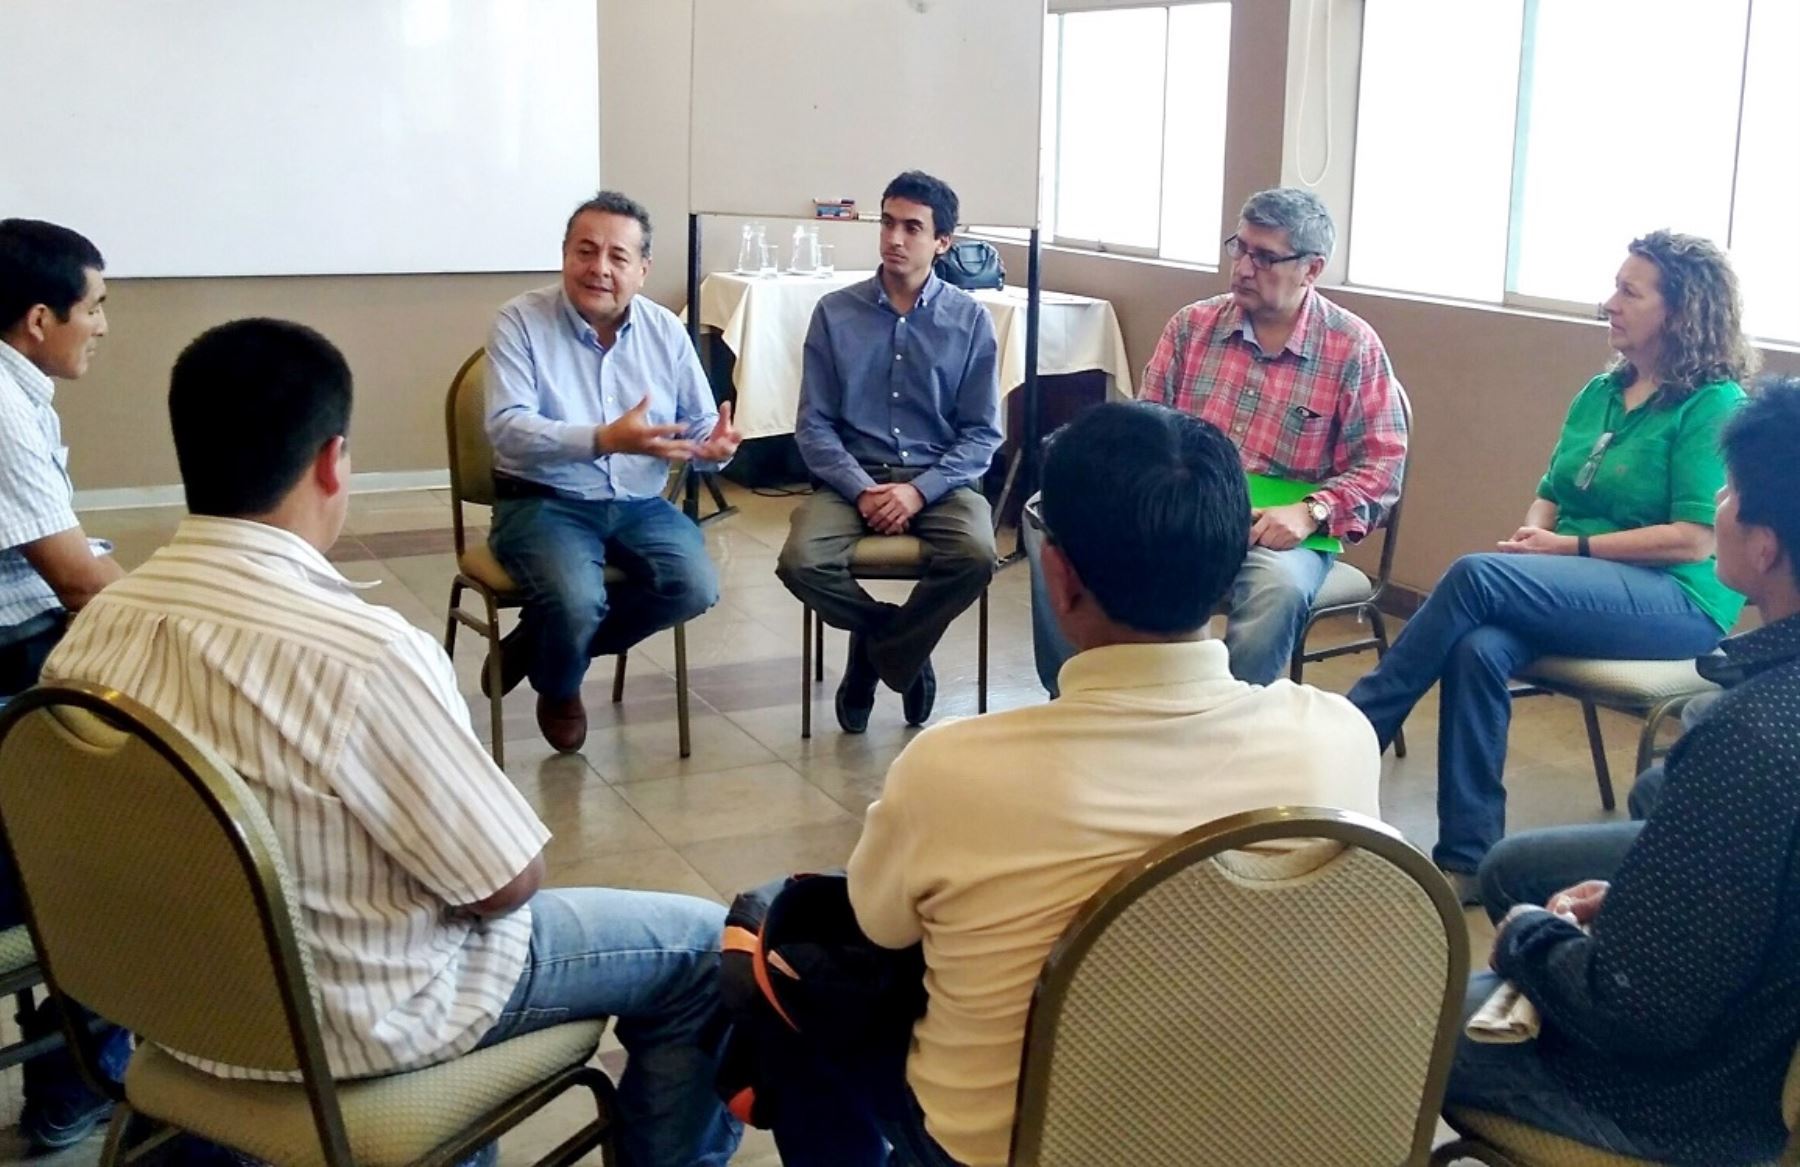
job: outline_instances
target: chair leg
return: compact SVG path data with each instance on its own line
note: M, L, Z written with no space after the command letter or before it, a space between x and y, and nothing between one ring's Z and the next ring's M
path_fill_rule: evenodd
M989 638L989 592L985 587L979 598L978 617L978 713L986 714L988 706Z
M447 610L445 644L446 655L454 659L454 648L459 622L456 617L464 585L459 581L453 581Z
M1596 706L1589 700L1581 703L1603 809L1610 811L1615 808L1615 798Z
M813 611L815 655L814 660L814 681L821 684L824 679L824 665L823 661L825 640L825 626L821 612Z
M685 759L691 756L691 739L689 697L689 681L685 622L674 626L674 638L676 667L678 739L679 757ZM621 654L616 689L622 689L625 657Z
M617 654L611 700L613 704L620 704L623 699L628 660L628 652L621 652Z
M813 618L811 610L803 605L802 612L802 684L801 689L802 739L811 738L811 724L813 677Z
M487 622L485 630L488 642L487 666L490 703L491 733L490 752L497 767L504 767L503 691L501 643L499 610L493 596L484 590L483 596Z
M1641 774L1652 764L1658 753L1657 742L1661 725L1669 717L1675 714L1691 700L1691 696L1681 696L1664 701L1653 707L1647 715L1639 737L1635 774Z
M1367 610L1370 621L1372 634L1376 641L1376 648L1378 667L1389 650L1389 638L1387 632L1385 616L1378 608L1371 605ZM1396 729L1393 741L1394 752L1397 759L1405 759L1407 752L1403 726Z

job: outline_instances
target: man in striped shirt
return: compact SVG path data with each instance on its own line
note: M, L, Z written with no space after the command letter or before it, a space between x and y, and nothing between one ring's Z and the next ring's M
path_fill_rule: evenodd
M711 1030L722 908L687 896L577 888L540 889L548 831L474 737L451 665L433 638L392 611L364 603L325 557L348 510L351 373L336 348L309 328L272 320L242 320L204 333L176 361L168 403L190 513L168 545L86 607L43 668L46 680L85 680L129 693L230 763L263 802L297 886L319 991L325 1052L336 1076L362 1077L422 1066L561 1021L612 1014L630 1058L620 1091L625 1162L636 1167L726 1163L738 1133L712 1094ZM183 1058L220 1077L264 1078L258 1071Z
M69 616L122 574L104 542L88 540L77 520L58 415L53 406L56 379L76 380L85 373L97 342L106 333L104 263L98 248L76 231L47 222L13 218L0 221L0 702L35 683L43 661L62 634ZM21 1128L34 1149L50 1150L75 1144L92 1132L111 1106L87 1088L66 1052L57 1050L26 1063ZM0 929L23 924L17 879L8 856L0 852ZM121 1073L130 1049L128 1035L114 1027L105 1035L102 1060L109 1070ZM30 1020L28 1038L55 1032L59 1022L47 1008Z
M1140 397L1182 410L1216 425L1238 447L1246 472L1314 484L1301 501L1256 512L1250 554L1229 592L1227 642L1233 676L1264 685L1286 674L1300 630L1335 556L1300 544L1317 533L1356 543L1380 525L1399 497L1408 436L1400 389L1381 341L1366 322L1320 295L1314 287L1333 249L1336 229L1322 201L1303 189L1281 188L1254 193L1244 204L1235 234L1224 242L1232 290L1185 307L1169 322L1145 371ZM1037 565L1040 542L1026 530L1026 548L1033 557L1034 644L1040 677L1053 695L1060 666L1073 653L1052 620Z

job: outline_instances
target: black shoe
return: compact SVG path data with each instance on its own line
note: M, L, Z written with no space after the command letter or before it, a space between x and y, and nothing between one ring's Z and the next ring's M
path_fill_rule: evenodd
M516 628L500 640L502 696L509 693L527 676L530 663L529 648L520 628ZM489 665L485 659L480 680L480 688L484 697L492 698Z
M109 1120L113 1110L113 1102L83 1089L79 1093L40 1102L35 1100L25 1103L20 1118L20 1130L32 1147L40 1151L60 1150L81 1143Z
M860 634L851 633L844 675L836 692L835 711L839 725L844 732L852 734L865 733L872 710L879 679L873 663L868 655L864 638Z
M919 672L903 692L903 709L906 722L909 726L922 726L929 718L933 710L937 688L935 672L928 657Z

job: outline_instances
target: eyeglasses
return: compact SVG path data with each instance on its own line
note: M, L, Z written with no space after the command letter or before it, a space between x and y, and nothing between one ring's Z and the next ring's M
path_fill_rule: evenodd
M1582 491L1588 490L1596 477L1605 453L1614 439L1614 432L1604 432L1599 436L1588 457L1576 475L1574 482L1575 488Z
M1312 253L1302 251L1283 256L1266 250L1248 248L1235 233L1222 242L1222 247L1226 255L1234 262L1248 255L1256 270L1267 271L1278 265L1309 257Z
M1043 537L1044 541L1053 544L1057 541L1049 529L1044 520L1041 507L1041 495L1034 495L1025 502L1022 509L1022 513L1026 522Z

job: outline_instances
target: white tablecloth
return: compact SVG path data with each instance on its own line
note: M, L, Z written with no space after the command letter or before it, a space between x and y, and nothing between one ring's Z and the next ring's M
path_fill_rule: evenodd
M839 272L827 278L783 274L772 278L713 272L703 280L700 291L701 326L718 331L736 358L734 382L738 395L735 420L745 439L793 433L802 373L802 349L814 306L826 293L872 276L873 272ZM1113 307L1108 301L1064 293L1042 292L1038 370L1045 376L1099 369L1107 375L1110 394L1123 397L1131 394L1132 374ZM999 351L999 382L1003 395L1024 382L1027 296L1024 287L972 292L993 316Z

